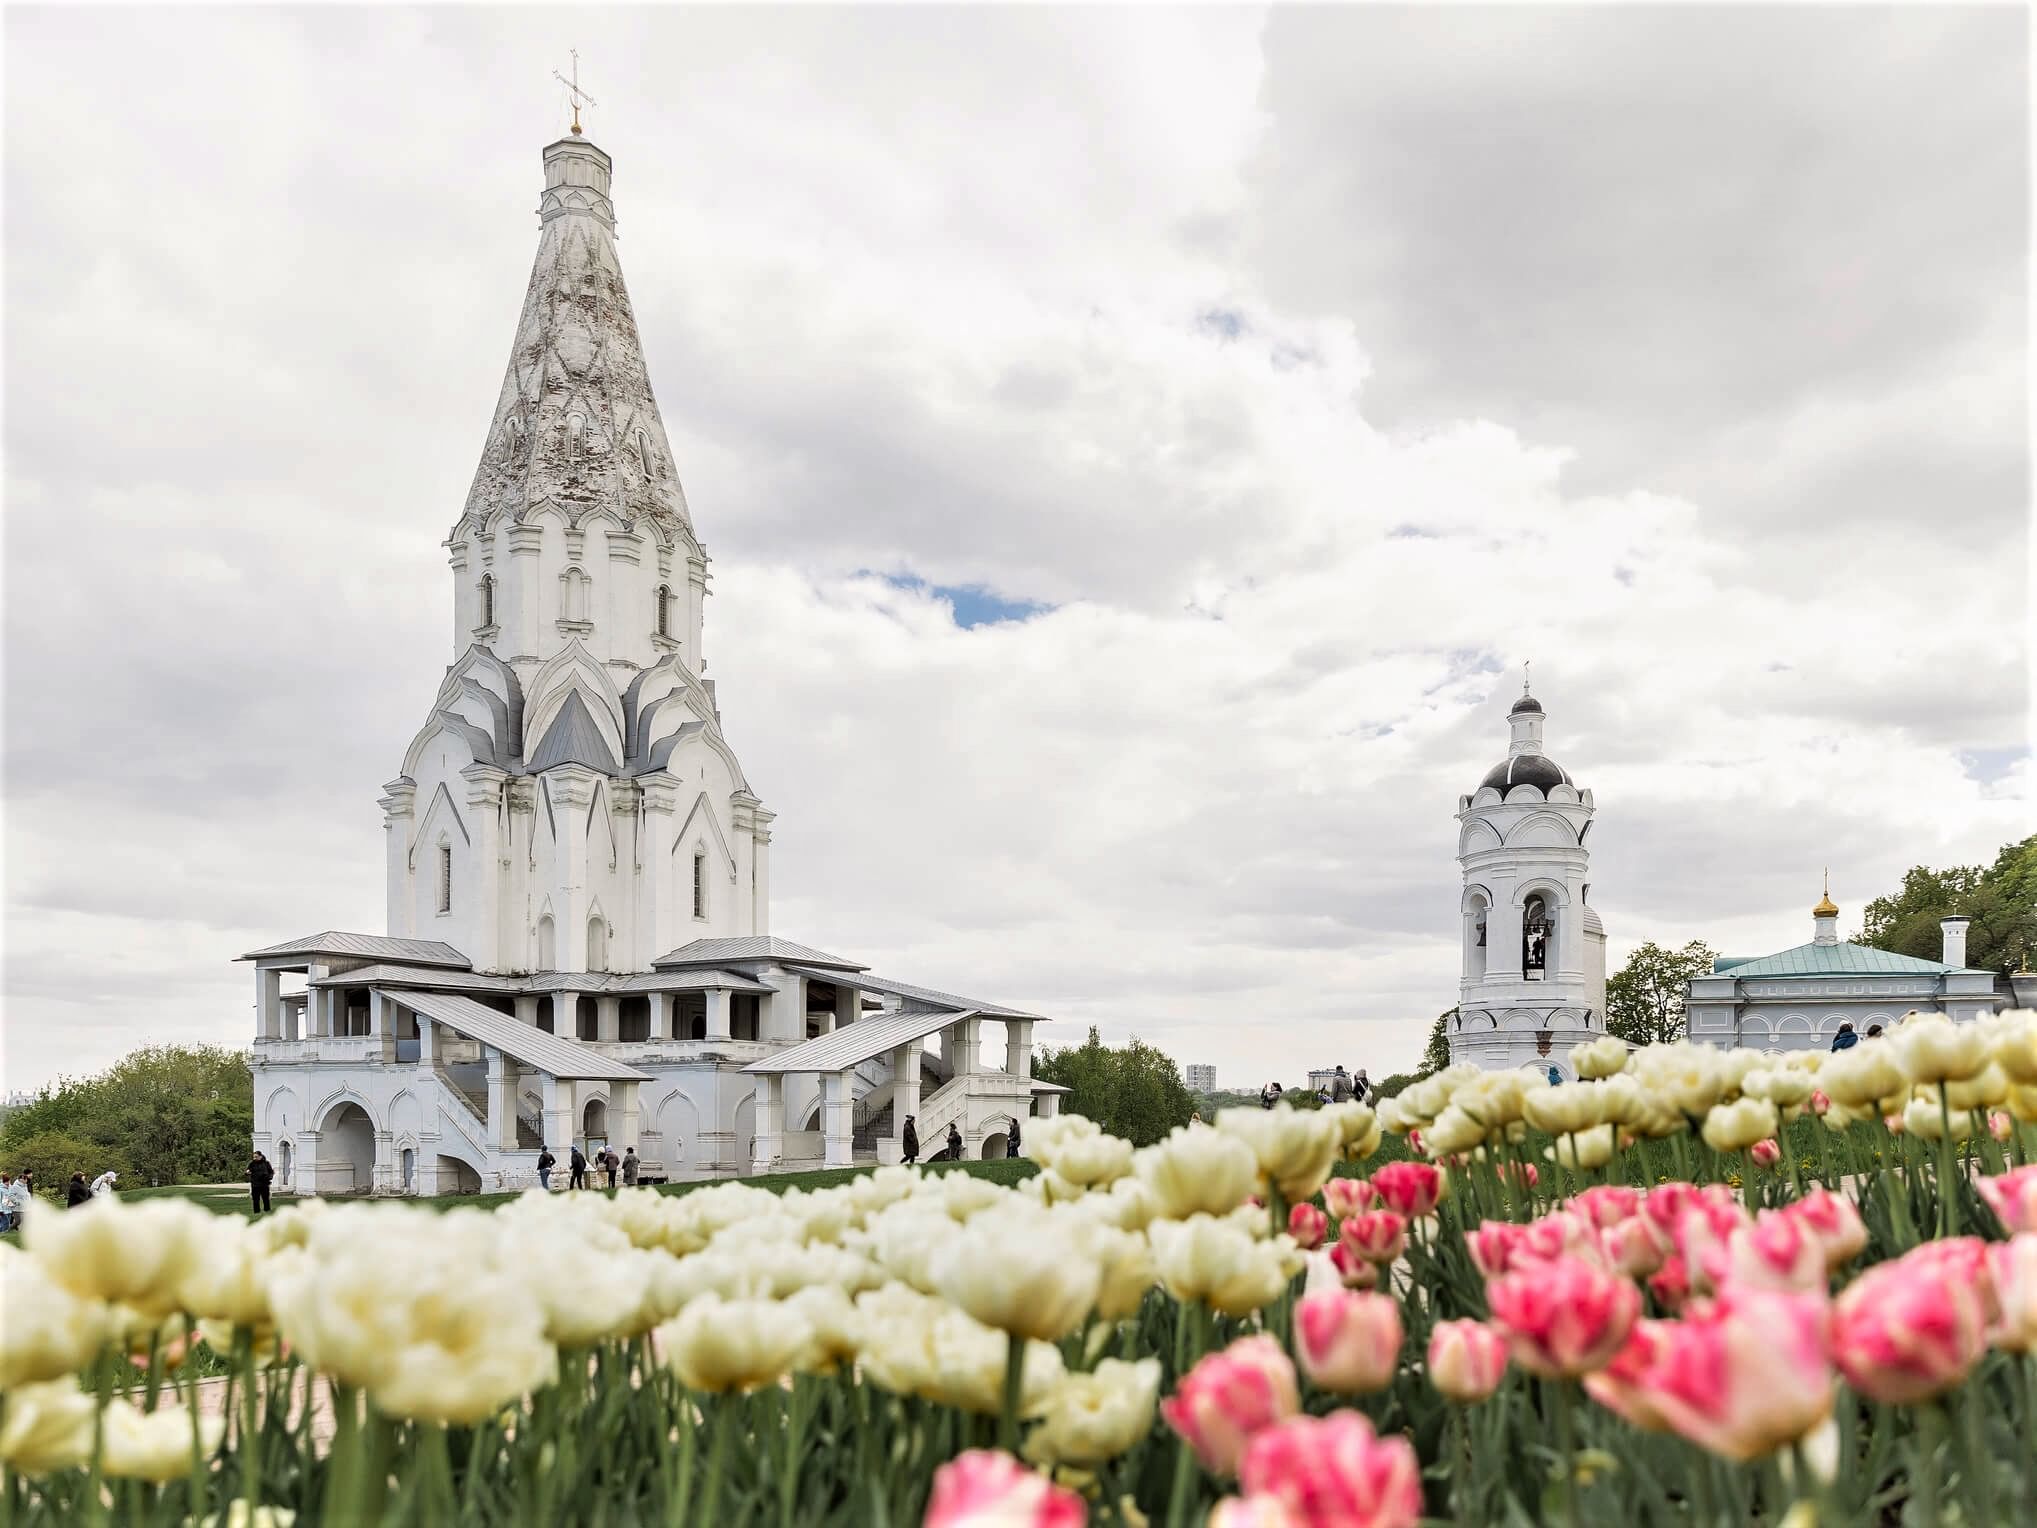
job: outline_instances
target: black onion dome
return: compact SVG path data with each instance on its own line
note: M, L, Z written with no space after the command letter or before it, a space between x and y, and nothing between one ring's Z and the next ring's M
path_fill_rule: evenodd
M1510 708L1509 715L1516 715L1526 713L1543 714L1543 707L1532 696L1524 693Z
M1557 784L1574 785L1574 781L1563 768L1545 756L1533 753L1523 753L1506 759L1489 771L1480 783L1480 788L1494 788L1504 796L1516 786L1524 784L1533 786L1544 793Z

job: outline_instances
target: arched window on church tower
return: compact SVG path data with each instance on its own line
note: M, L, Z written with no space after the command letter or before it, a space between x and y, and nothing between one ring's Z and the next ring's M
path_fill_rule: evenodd
M436 911L440 914L450 913L452 904L452 851L449 841L441 840L437 847L437 888Z
M495 625L495 603L496 585L492 574L484 573L479 583L481 619L479 625L483 627L491 627Z
M663 637L670 637L670 606L671 592L669 586L660 585L655 594L656 635Z
M540 919L537 926L537 966L539 970L548 971L557 969L556 952L556 931L553 917L548 911Z
M706 853L698 848L693 855L693 875L692 888L693 916L697 919L703 919L707 916L706 895Z
M569 458L576 459L582 455L585 430L585 417L581 414L576 412L568 415L565 424L565 431L567 454Z
M607 967L607 931L605 921L597 914L589 917L587 932L587 970L592 971L605 971Z
M1543 980L1555 931L1553 918L1544 897L1537 894L1529 897L1523 907L1522 968L1526 980Z
M561 575L560 619L573 622L584 622L588 620L591 580L585 571L577 567L568 567Z
M647 436L644 431L638 430L635 437L636 449L641 474L647 479L652 475L652 459Z
M1474 897L1466 913L1466 946L1465 969L1471 979L1478 980L1484 977L1487 965L1488 923L1488 905L1482 897Z

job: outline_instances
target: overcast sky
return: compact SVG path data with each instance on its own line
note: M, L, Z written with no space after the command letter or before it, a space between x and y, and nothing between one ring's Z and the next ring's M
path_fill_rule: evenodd
M249 949L319 929L382 929L380 794L452 657L444 540L472 478L535 248L541 149L566 123L549 71L580 48L591 136L613 154L624 267L697 528L715 561L706 642L729 736L776 820L774 930L901 977L1051 1013L1050 1042L1137 1034L1239 1086L1337 1061L1381 1074L1407 1066L1457 989L1455 803L1506 750L1505 711L1531 658L1552 754L1597 795L1592 884L1617 963L1642 938L1754 955L1805 941L1824 864L1846 928L1913 863L1973 863L2032 830L2026 322L2029 49L2021 10L1773 8L1045 10L8 9L5 22L6 1085L95 1068L146 1041L251 1039Z

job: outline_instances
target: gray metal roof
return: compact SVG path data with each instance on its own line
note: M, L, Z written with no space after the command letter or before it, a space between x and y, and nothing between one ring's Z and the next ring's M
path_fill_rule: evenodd
M1715 974L1730 974L1736 977L1757 978L1877 975L1941 976L1961 970L1935 961L1906 956L1852 943L1819 944L1815 942L1720 968L1715 964Z
M649 1081L648 1075L578 1042L526 1025L459 994L426 992L414 989L377 988L385 996L465 1036L495 1048L544 1073L568 1080Z
M380 962L327 976L311 984L323 987L387 986L413 983L430 988L495 992L516 992L525 985L518 978L459 970L451 970L399 963Z
M706 966L754 962L799 963L834 968L835 972L846 971L862 972L866 968L853 962L773 936L746 936L742 937L697 939L653 961L653 966L660 969L677 966Z
M750 1074L827 1073L842 1072L900 1046L920 1040L971 1013L951 1012L890 1013L861 1019L751 1063L742 1070Z
M851 975L816 968L809 964L788 961L786 968L811 978L829 981L840 981L864 991L879 992L935 1007L957 1011L967 1009L991 1018L1019 1018L1040 1019L1040 1015L876 976L860 969Z
M450 945L435 941L332 931L326 931L244 954L239 960L252 960L301 955L392 960L427 966L470 968L470 960Z
M527 770L534 774L562 764L579 764L611 776L619 775L620 769L601 731L588 711L579 693L575 691L570 693L526 764Z

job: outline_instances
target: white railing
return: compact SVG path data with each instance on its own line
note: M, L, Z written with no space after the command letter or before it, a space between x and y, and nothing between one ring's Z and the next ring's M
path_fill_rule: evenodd
M296 1039L258 1038L255 1044L255 1059L258 1064L356 1063L380 1059L383 1047L380 1036L315 1036Z
M488 1144L485 1119L478 1119L470 1100L457 1088L444 1078L439 1076L438 1081L441 1090L440 1117L451 1122L455 1131L477 1152L484 1165L499 1153Z

